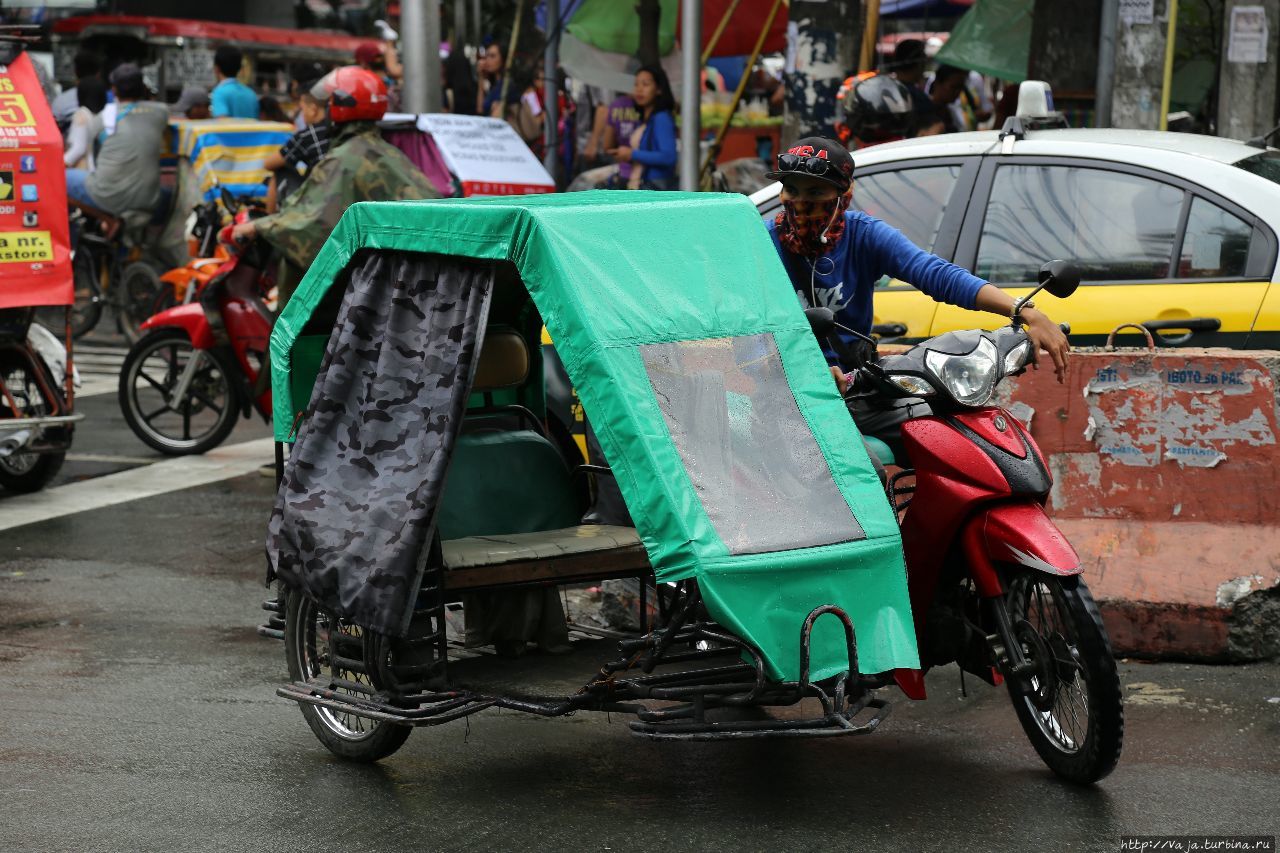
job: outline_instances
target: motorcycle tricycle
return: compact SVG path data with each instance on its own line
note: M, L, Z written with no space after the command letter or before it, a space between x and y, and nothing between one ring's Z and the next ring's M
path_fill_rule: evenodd
M954 511L941 521L902 517L957 544L918 570L874 465L868 457L780 263L749 201L729 195L600 192L535 198L360 204L346 213L278 320L271 341L274 419L282 476L268 530L268 581L282 584L287 681L277 693L298 703L317 739L339 757L372 761L393 754L412 731L498 707L551 717L594 710L628 715L633 733L656 740L840 737L872 732L891 710L878 691L896 683L919 699L926 667L951 660L989 680L1007 679L1020 713L1057 721L1057 690L1083 680L1090 690L1073 743L1085 744L1085 761L1046 761L1065 778L1088 783L1107 773L1119 748L1108 682L1091 658L1108 653L1068 545L1041 554L1033 537L1008 534L1027 556L988 553L1001 524L1028 530L1043 524L1042 494L986 482L987 499L939 501L938 485L974 460L931 458L929 428L987 433L995 411L961 412L907 424L919 507L935 500ZM571 465L549 437L537 341L546 323L608 465ZM623 577L645 578L639 631L624 634L567 623L556 587ZM1010 366L1027 351L1008 334L959 345L925 343L913 357L940 378L935 401L961 376L993 386L1001 371L969 357L993 347ZM594 483L616 482L633 524L582 524ZM1006 423L996 444L1023 461L1037 453L1022 428ZM466 631L450 627L460 604ZM698 241L670 241L670 234L699 234ZM1057 607L1071 630L1049 621Z

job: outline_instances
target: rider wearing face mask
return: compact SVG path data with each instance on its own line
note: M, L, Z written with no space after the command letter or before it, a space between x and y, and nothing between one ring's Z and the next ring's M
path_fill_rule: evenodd
M893 227L860 211L851 210L854 160L845 148L831 139L811 137L799 140L778 158L777 169L767 176L782 182L783 211L766 226L803 305L830 308L838 324L868 336L872 330L874 284L885 274L912 285L938 301L1010 317L1015 302L1007 293L957 266L918 248ZM1069 346L1059 327L1035 307L1024 306L1020 318L1037 350L1046 350L1061 382L1064 374ZM874 358L874 349L853 334L838 328L824 353L843 392L845 385L843 369L852 368L856 352ZM909 401L897 401L892 410L853 412L864 434L896 433L897 424L920 413Z

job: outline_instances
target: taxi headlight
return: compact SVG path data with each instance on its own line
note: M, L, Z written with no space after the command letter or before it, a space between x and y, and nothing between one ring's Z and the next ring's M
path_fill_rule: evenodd
M1024 366L1029 362L1032 351L1032 343L1028 338L1017 345L1006 354L1003 364L1003 375L1010 375Z
M928 352L926 356L926 366L957 401L963 405L979 406L987 402L993 393L998 377L998 353L994 344L988 338L983 338L974 350L964 355L951 355L935 351Z

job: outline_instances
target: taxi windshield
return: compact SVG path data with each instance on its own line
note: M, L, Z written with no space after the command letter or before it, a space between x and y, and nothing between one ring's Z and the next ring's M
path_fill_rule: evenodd
M1234 163L1236 166L1275 183L1280 183L1280 150L1269 150Z

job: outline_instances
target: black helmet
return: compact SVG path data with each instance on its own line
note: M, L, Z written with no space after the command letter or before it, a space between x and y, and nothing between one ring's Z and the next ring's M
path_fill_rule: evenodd
M837 120L847 126L853 137L865 144L888 141L913 135L916 125L912 96L906 85L890 76L879 74L857 82L839 103L842 114Z

